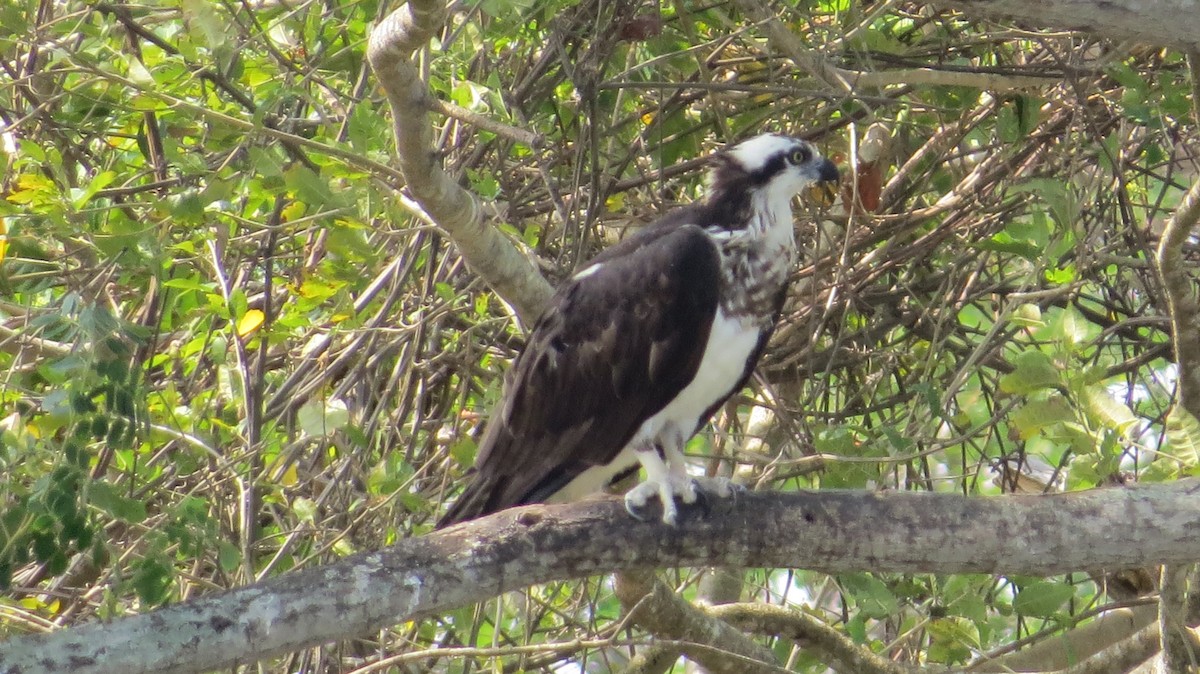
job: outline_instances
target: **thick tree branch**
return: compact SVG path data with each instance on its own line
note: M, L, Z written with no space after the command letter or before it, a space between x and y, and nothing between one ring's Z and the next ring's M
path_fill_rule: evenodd
M713 674L750 674L776 672L781 669L771 652L725 622L704 614L656 579L651 571L619 573L615 583L615 593L634 622L656 637L695 644L696 648L686 646L678 649L686 656Z
M1200 49L1200 13L1194 0L937 0L929 4L960 10L969 15L1011 18L1032 25L1070 29L1118 38L1191 50Z
M1111 674L1128 672L1153 656L1159 649L1159 634L1156 626L1149 626L1141 632L1106 649L1069 668L1058 670L1060 674Z
M1091 664L1116 659L1123 662L1132 656L1137 664L1147 659L1158 649L1157 606L1149 604L1109 611L1086 623L1000 657L975 662L968 669L972 672L1037 672L1064 669L1082 661L1096 659ZM1113 647L1128 640L1139 645L1137 651L1127 647L1114 652ZM1153 638L1142 636L1147 627L1151 629Z
M1178 368L1177 408L1170 413L1178 416L1182 412L1194 418L1200 418L1200 305L1192 278L1183 259L1183 244L1189 239L1200 216L1200 180L1196 180L1164 228L1157 253L1158 271L1170 311L1173 344ZM1186 627L1189 598L1188 577L1195 575L1190 567L1170 565L1163 567L1160 588L1159 624L1164 671L1171 672L1195 671L1198 655L1195 649L1195 637ZM1197 71L1196 44L1188 45L1188 62L1193 94L1200 92L1200 75ZM1200 101L1193 100L1196 122L1200 124ZM1197 14L1193 5L1188 15L1194 18Z
M70 671L77 674L210 671L374 631L406 620L424 617L537 583L622 570L719 565L803 568L826 572L993 573L1049 575L1082 569L1126 568L1200 560L1200 480L1039 496L1016 495L975 498L951 494L831 491L748 494L705 515L692 511L678 527L630 520L619 499L516 509L402 542L390 548L136 616L0 642L0 672L28 674Z
M837 672L854 672L858 674L912 674L920 670L915 667L894 663L856 644L835 629L814 617L784 607L760 603L739 603L712 607L708 612L712 615L753 633L781 636L796 642L815 652L821 660Z
M1165 565L1162 569L1161 579L1159 585L1160 598L1159 605L1159 627L1163 660L1162 671L1171 674L1183 674L1196 671L1197 653L1193 651L1189 631L1186 624L1187 602L1187 578L1189 574L1189 567L1182 565Z
M709 568L700 581L695 603L698 607L683 601L684 610L695 613L701 610L707 605L726 604L738 601L744 581L742 569L724 568ZM684 652L679 648L669 643L662 643L640 650L630 661L626 669L626 674L660 674L669 670ZM623 582L628 586L642 582L639 575L646 572L634 572L618 573L613 583L619 588ZM667 638L666 634L656 630L651 626L646 626L647 631L656 636ZM708 653L702 653L696 662L704 663L703 657ZM705 668L711 671L713 667L705 664ZM747 434L753 436L754 432Z
M836 92L856 92L895 85L930 86L965 86L998 91L1040 88L1049 85L1052 80L1044 77L947 71L930 68L916 68L882 71L855 70L836 67L821 53L808 48L800 37L771 11L768 4L757 0L737 0L737 4L747 15L760 24L762 31L774 46L798 67L806 71Z
M552 292L550 285L526 256L490 222L476 196L462 187L443 169L433 149L432 125L427 111L437 105L411 59L413 52L426 45L435 32L444 25L446 6L441 0L411 0L383 20L371 33L368 49L368 58L385 92L392 110L398 158L408 188L417 202L433 220L449 234L469 264L517 313L528 326L535 320Z
M1200 216L1200 179L1192 186L1177 209L1164 228L1157 253L1158 268L1170 311L1175 354L1179 366L1178 405L1200 419L1200 310L1190 274L1183 259L1182 247Z

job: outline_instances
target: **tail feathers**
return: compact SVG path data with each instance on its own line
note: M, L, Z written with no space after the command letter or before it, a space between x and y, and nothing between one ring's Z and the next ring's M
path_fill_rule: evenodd
M514 506L547 502L582 472L588 466L578 462L571 462L531 474L500 472L486 468L476 470L472 481L435 525L437 529L492 514Z
M451 504L450 508L438 519L435 525L435 529L442 529L461 522L477 518L483 514L477 507L474 507L469 503L470 499L464 498L468 495L464 494Z
M497 490L493 480L485 480L480 475L476 477L436 523L435 529L441 529L462 522L478 518L491 513L499 509L492 502Z

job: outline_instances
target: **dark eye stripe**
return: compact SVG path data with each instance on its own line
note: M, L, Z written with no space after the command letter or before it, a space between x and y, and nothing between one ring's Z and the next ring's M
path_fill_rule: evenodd
M727 186L738 180L749 187L760 187L791 165L805 164L811 162L814 156L813 148L806 145L797 145L790 149L778 152L772 156L757 170L744 172L739 162L728 162L717 169L717 182Z
M785 169L790 160L790 156L783 154L776 154L762 167L758 170L747 175L748 181L751 186L759 186L764 184Z

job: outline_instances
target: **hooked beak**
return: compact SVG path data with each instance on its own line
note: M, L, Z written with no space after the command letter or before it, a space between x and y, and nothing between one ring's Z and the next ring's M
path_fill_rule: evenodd
M818 167L818 177L821 182L837 182L840 177L838 169L829 159L823 158L821 163Z
M817 167L817 181L810 186L808 192L808 197L818 204L824 207L830 206L836 201L840 174L835 164L824 157Z

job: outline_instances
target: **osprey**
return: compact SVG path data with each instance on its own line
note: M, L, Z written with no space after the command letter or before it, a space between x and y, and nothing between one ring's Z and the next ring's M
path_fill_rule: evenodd
M625 495L626 509L638 519L651 498L661 500L663 521L674 525L678 512L675 499L695 503L700 485L688 474L682 451L687 441L722 403L745 384L765 346L782 309L788 275L795 253L791 199L811 183L838 180L837 168L806 141L775 134L763 134L740 143L716 156L705 200L670 213L596 256L557 290L506 377L502 398L481 440L472 482L438 523L438 528L522 504L577 499L629 474L640 464L647 478ZM733 493L728 480L712 480L704 489L724 498Z

